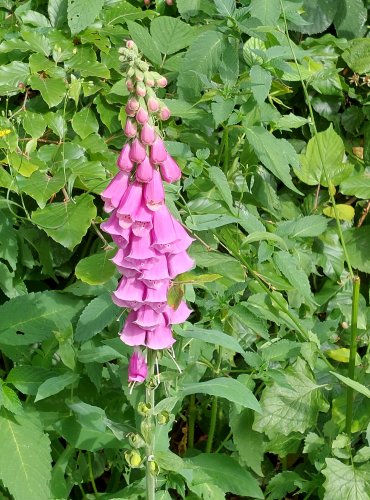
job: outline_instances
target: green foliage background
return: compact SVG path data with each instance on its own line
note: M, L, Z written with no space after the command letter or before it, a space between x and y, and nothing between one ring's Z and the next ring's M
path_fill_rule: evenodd
M169 206L197 238L191 250L198 268L180 278L172 290L172 301L184 294L194 310L191 322L176 328L176 363L165 353L160 360L161 381L156 412L169 411L170 422L157 426L155 457L160 470L157 498L224 499L227 493L252 498L282 499L292 492L303 498L369 500L370 496L369 306L370 180L370 40L367 36L369 0L179 0L173 8L160 1L149 10L136 0L0 0L0 350L0 497L21 500L100 498L144 499L143 469L130 469L122 453L132 448L126 435L138 429L137 405L143 396L143 386L130 393L126 384L129 350L116 336L125 318L109 298L119 278L109 260L115 252L98 229L104 215L99 195L114 174L117 155L125 140L122 132L127 94L117 52L124 39L132 38L149 62L168 78L169 86L161 94L173 115L163 128L168 149L184 170L181 186L166 186ZM361 276L358 321L355 383L347 377L353 285L350 269ZM350 436L345 431L347 386L355 389ZM343 238L341 243L335 218L334 198Z

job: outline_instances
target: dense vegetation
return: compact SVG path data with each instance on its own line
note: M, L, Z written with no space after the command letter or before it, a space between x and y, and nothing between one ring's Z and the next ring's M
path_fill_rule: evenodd
M174 303L184 296L194 311L187 322L175 328L174 355L164 350L159 359L160 385L156 388L154 465L159 499L179 498L220 500L226 498L370 500L370 356L369 352L370 194L370 75L369 0L177 0L172 7L160 0L147 9L140 0L0 0L0 230L0 498L20 500L145 498L145 462L139 436L145 384L129 389L127 381L128 360L132 350L117 337L127 314L110 300L119 278L111 261L116 247L98 228L105 216L99 195L116 172L116 158L124 143L125 106L128 94L118 50L131 37L154 69L165 75L170 85L158 92L173 116L161 126L167 149L184 170L182 182L165 186L167 203L175 217L182 220L195 240L190 251L198 267L176 279L170 293Z

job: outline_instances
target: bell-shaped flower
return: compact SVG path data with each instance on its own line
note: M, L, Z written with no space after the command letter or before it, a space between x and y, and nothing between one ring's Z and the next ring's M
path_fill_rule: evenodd
M159 164L163 162L167 158L167 154L168 154L164 144L161 138L157 137L155 141L150 148L150 159L153 164Z
M144 382L148 375L148 367L145 358L141 352L134 352L131 357L129 362L128 369L128 382L135 382L140 383Z
M138 182L147 183L151 181L153 176L153 167L148 157L146 156L143 162L142 162L137 166L136 173L136 179Z
M146 333L146 340L145 342L146 346L152 349L166 349L170 347L174 344L175 340L173 337L171 329L169 326L161 325L153 330L148 330Z
M165 195L163 186L160 174L158 170L153 170L153 176L150 182L146 183L144 187L144 198L147 206L150 210L155 211L159 210L163 206L164 202Z
M124 172L119 172L111 181L106 188L101 194L102 199L105 203L104 210L108 213L117 208L128 187L129 183L129 176Z
M100 226L101 229L112 236L112 238L119 237L121 243L117 244L123 249L128 243L130 236L130 229L123 229L119 224L119 220L115 213L113 213L108 220L104 221Z
M146 305L142 305L136 312L136 318L133 322L145 330L152 330L160 325L165 323L164 315L155 311L150 307Z
M156 211L153 216L152 246L161 253L165 253L166 250L169 249L171 244L177 240L177 236L173 222L173 218L165 205L160 210Z
M137 124L129 119L127 119L126 122L124 130L124 134L129 138L133 138L136 137L137 131Z
M181 301L177 309L175 309L168 305L164 311L164 315L166 318L167 323L172 324L180 324L186 321L190 315L192 311L187 305L185 301Z
M141 328L133 322L136 316L135 312L130 312L126 319L125 324L122 331L120 335L121 340L127 345L132 346L146 345L146 330Z
M129 156L130 154L130 144L126 144L121 151L117 161L117 165L120 170L124 172L130 172L133 168L134 164L131 160Z
M167 257L168 270L170 278L174 278L178 275L186 272L193 268L195 264L194 260L190 258L186 251L185 251L174 254L168 254Z
M127 228L131 226L134 221L134 217L140 206L142 201L142 184L136 182L132 182L129 186L126 191L125 195L122 199L117 209L117 216L120 224L122 228Z
M160 164L160 172L164 181L170 183L172 183L178 181L181 177L181 171L178 165L174 159L169 155L168 155L165 161Z
M156 135L154 130L152 126L147 123L145 123L142 128L140 133L140 137L141 141L144 145L151 145L155 142L156 138Z
M129 157L132 162L138 163L143 162L146 156L146 150L145 146L141 143L139 139L136 138L132 143L130 148Z
M153 214L142 202L135 215L135 220L132 226L132 231L135 236L142 236L149 233L153 226L152 222Z
M142 305L144 293L146 292L146 288L144 284L140 281L135 278L129 278L123 277L121 280L117 289L113 294L113 301L118 305L136 310Z
M159 288L154 288L146 287L144 299L144 304L148 305L158 312L163 312L167 304L167 294L169 286L169 280L164 280L162 286Z
M127 257L131 259L138 260L143 260L150 259L156 257L157 253L156 253L155 249L151 248L151 243L150 234L151 233L147 232L139 236L132 234L129 245L129 249Z

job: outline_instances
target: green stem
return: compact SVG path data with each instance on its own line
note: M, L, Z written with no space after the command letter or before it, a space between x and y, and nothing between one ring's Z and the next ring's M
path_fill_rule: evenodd
M99 493L96 486L93 470L91 456L92 453L88 452L88 466L90 481L92 485L93 490L95 494L96 495L100 494Z
M147 349L148 378L148 382L146 386L146 405L151 408L146 417L147 424L146 428L151 430L147 433L146 454L146 500L155 500L155 477L151 469L151 465L154 449L154 425L153 412L155 404L155 386L153 386L154 380L154 353L151 349Z
M229 132L227 127L225 127L224 132L225 136L224 151L224 161L223 170L225 174L226 175L227 175L229 163Z
M332 192L330 179L325 164L325 156L321 142L317 140L317 145L323 172L328 186L329 197L333 207L338 232L350 275L353 281L355 277L350 261L348 250L344 239L341 225L333 191ZM285 34L292 54L301 83L306 102L309 112L313 134L316 138L318 134L315 119L308 92L307 87L303 79L301 72L289 34L285 11L282 0L280 0L280 3L284 21Z
M217 419L218 401L218 397L214 396L212 403L211 416L210 424L207 442L206 447L206 453L211 453L212 451L213 441L216 427Z
M194 447L195 422L196 420L196 398L195 394L191 394L190 396L189 403L189 410L188 431L188 448L193 449Z
M352 380L354 380L357 349L356 339L357 337L357 327L359 303L360 281L360 277L356 276L353 280L352 306L351 323L351 328L350 351L348 370L348 377ZM353 408L353 388L347 386L346 420L345 427L345 432L349 435L351 435Z
M233 435L232 431L229 431L229 433L227 435L216 450L215 453L219 453L227 442L231 437Z

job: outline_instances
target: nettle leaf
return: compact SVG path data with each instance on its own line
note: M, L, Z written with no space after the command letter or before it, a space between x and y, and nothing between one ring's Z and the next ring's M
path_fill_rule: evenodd
M85 342L100 332L114 320L119 315L120 309L112 302L111 293L105 293L92 300L83 311L80 317L76 328L75 339L80 342Z
M252 93L255 99L260 106L263 103L269 94L271 88L272 78L272 74L260 66L254 65L250 70L250 77Z
M345 149L342 138L335 132L331 124L326 131L320 132L315 136L309 140L305 153L300 155L301 165L296 165L293 167L296 174L301 181L309 185L314 185L321 184L328 187L328 179L332 185L339 184L344 178L338 178L338 172L341 176L340 168L343 164L343 160ZM329 179L326 178L323 168L324 161L326 173ZM351 172L347 172L346 176Z
M324 500L335 500L347 498L357 500L369 500L369 486L367 480L367 474L365 470L360 470L355 468L354 465L347 465L336 459L332 458L326 458L326 468L321 471L326 478L324 485L325 493Z
M293 432L298 432L303 433L315 423L317 418L318 412L327 410L320 390L322 386L316 384L307 365L302 359L298 358L294 366L288 368L283 372L276 373L275 381L264 389L261 400L262 414L256 416L253 428L257 431L266 433L269 438L273 438L278 435L288 436Z
M4 486L8 489L12 496L18 500L29 500L32 498L40 500L49 500L51 496L50 488L49 484L51 479L51 458L50 441L47 435L43 433L39 426L35 424L34 419L29 416L17 415L19 416L8 417L4 414L0 414L0 439L2 451L0 455L0 478Z
M298 156L294 149L289 142L284 139L277 139L263 127L258 126L254 126L245 130L247 139L253 148L257 156L264 166L269 170L288 187L296 193L301 194L293 184L290 174L290 165L296 170L299 165Z
M230 378L220 377L215 379L204 382L200 382L191 384L184 384L181 388L181 394L184 396L192 394L207 394L224 398L243 407L252 409L257 412L261 412L260 405L250 389L249 389L243 384L237 380Z
M184 459L185 467L192 467L193 473L191 483L194 485L205 483L215 484L225 493L232 493L253 498L263 499L264 497L256 479L247 471L234 459L228 455L202 453L195 457Z
M99 129L99 125L95 115L90 107L83 108L73 116L72 121L71 120L73 130L83 139L84 139L88 136L93 133L97 133Z
M148 30L137 23L132 21L127 21L127 26L129 30L131 36L133 40L137 45L139 49L149 60L158 65L161 64L162 58L161 53L157 44L154 38L149 34Z
M277 22L280 16L281 7L279 0L251 0L250 7L251 16L256 18L260 20L264 26L274 26Z
M90 195L84 194L66 202L50 204L43 209L38 209L32 213L32 221L47 233L53 239L72 251L76 245L79 244L90 226L91 222L96 216L96 208L93 201L95 199Z
M68 0L68 25L71 30L72 34L76 34L80 32L93 23L96 18L100 12L104 4L104 0Z
M177 18L165 16L161 16L152 20L150 27L150 31L155 43L163 54L173 54L190 45L195 36L195 31L193 27Z
M63 79L59 78L41 78L33 74L30 78L30 84L33 89L40 91L42 97L49 106L52 107L58 105L62 101L65 96L66 92L66 85Z

